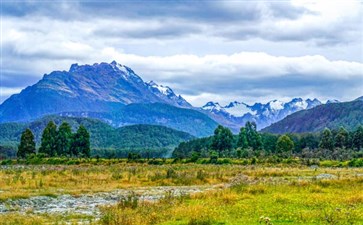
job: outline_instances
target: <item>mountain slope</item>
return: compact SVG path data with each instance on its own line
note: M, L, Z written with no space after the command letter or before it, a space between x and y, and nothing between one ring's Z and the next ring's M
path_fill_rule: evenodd
M278 133L292 133L315 132L323 130L326 127L333 129L342 126L350 130L354 129L358 126L363 124L363 101L356 101L340 103L332 103L318 106L314 108L307 110L303 110L292 114L288 116L284 119L262 130L263 132Z
M211 135L218 124L206 115L195 110L175 107L167 104L157 103L151 103L149 104L130 104L121 107L111 113L77 112L68 112L60 113L61 116L84 117L97 118L107 122L114 127L119 127L128 125L143 124L162 125L178 130L186 132L198 137L207 136Z
M113 149L117 150L124 149L139 149L143 150L152 149L171 149L181 142L195 138L192 135L166 127L153 125L139 125L127 126L119 128L115 128L99 120L86 118L78 118L54 116L47 116L30 123L6 123L0 124L0 145L17 145L19 142L21 134L26 128L30 128L34 133L37 144L39 145L42 132L50 120L53 121L59 126L64 121L68 122L71 126L74 133L80 124L84 125L90 133L91 147L94 149Z
M131 69L114 61L111 63L96 63L92 65L83 65L73 64L68 71L55 71L43 77L38 83L25 89L18 94L12 96L0 105L0 122L23 121L29 121L46 115L64 112L110 112L123 105L134 103L152 103L156 102L168 104L179 107L191 107L191 105L180 96L176 96L174 92L169 88L164 92L161 86L154 83L146 83Z

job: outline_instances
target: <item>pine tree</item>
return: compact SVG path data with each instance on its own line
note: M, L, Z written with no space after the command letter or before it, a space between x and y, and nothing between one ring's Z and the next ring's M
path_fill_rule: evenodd
M58 130L57 139L57 154L58 156L65 155L70 155L70 148L72 135L72 131L70 126L67 122L63 122L60 126Z
M363 126L359 126L355 132L354 131L353 138L353 144L354 148L357 148L355 149L360 150L363 146Z
M36 145L34 140L34 136L31 130L30 129L26 129L22 134L21 137L20 146L19 144L18 149L17 156L20 158L25 158L27 155L36 153Z
M72 155L77 156L81 155L82 156L89 157L90 155L90 135L87 130L83 125L80 125L80 126L77 131L73 136L71 146L70 151Z
M279 137L276 144L276 149L278 153L292 153L292 152L294 148L294 143L289 136L285 135L283 135Z
M338 132L335 137L335 147L341 148L346 147L347 147L348 143L349 134L347 130L345 129L343 128L345 127L340 127L339 131Z
M51 157L55 156L57 152L57 128L53 121L50 121L47 125L43 132L41 140L41 146L39 149L39 153L43 153Z
M322 137L320 142L319 147L324 149L333 150L334 146L333 138L332 133L330 130L331 129L325 128L322 134Z
M240 131L238 136L238 140L237 147L239 147L243 149L244 149L248 147L248 143L247 138L246 128L242 127L241 126Z

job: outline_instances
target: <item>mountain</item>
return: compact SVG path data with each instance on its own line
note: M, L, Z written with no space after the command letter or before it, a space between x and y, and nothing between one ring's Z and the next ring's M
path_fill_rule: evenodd
M96 63L92 65L83 65L73 64L68 71L55 71L45 75L40 81L33 85L12 96L0 105L0 123L9 122L30 122L47 115L59 115L85 117L100 119L115 127L138 124L146 124L161 125L187 132L197 136L209 136L218 124L203 113L196 111L181 95L176 95L170 87L159 85L153 81L145 82L130 68L114 61L110 63Z
M109 151L123 152L123 156L128 155L124 152L132 151L139 151L144 153L151 150L154 153L165 154L169 152L181 142L193 139L195 137L190 134L162 126L150 125L134 125L115 128L99 120L86 118L62 117L58 116L48 116L34 121L30 123L6 123L0 124L0 145L4 146L9 145L16 146L19 142L21 134L26 128L30 128L34 133L37 145L40 145L41 135L48 122L53 121L59 126L64 121L68 122L71 126L74 133L80 124L84 125L90 133L91 147L94 151L99 152L101 149L105 155Z
M123 105L134 103L163 103L179 107L192 107L189 103L179 95L178 97L170 88L158 85L154 82L146 83L130 68L114 61L111 63L96 63L92 65L83 65L73 64L68 71L55 71L45 75L39 82L23 90L18 94L12 96L0 105L0 122L23 121L29 121L46 115L64 112L109 112L114 110Z
M167 104L157 103L147 103L143 104L131 104L122 106L112 112L67 112L59 113L60 116L81 117L97 118L106 122L110 125L117 127L139 124L149 124L166 126L178 130L186 132L198 137L208 136L211 135L218 124L206 115L195 110L175 107Z
M288 102L284 102L277 100L270 101L265 104L260 103L256 103L252 105L249 105L245 103L236 101L232 102L225 106L221 106L218 102L209 102L201 108L203 110L213 114L211 117L220 123L225 124L222 119L231 123L233 123L236 128L243 126L248 121L254 121L257 125L258 129L261 129L273 123L278 121L295 112L306 109L309 109L322 104L318 99L308 99L304 100L301 98L295 98Z
M334 103L322 105L317 106L311 109L299 111L288 116L284 119L271 125L272 126L267 127L262 130L263 132L278 133L293 133L316 132L323 130L326 127L333 129L338 128L342 126L349 130L353 130L358 126L363 124L363 101L357 100L350 102Z

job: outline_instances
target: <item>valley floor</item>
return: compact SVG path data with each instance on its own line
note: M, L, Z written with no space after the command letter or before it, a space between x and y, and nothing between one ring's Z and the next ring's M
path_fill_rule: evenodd
M363 224L363 168L332 168L283 165L268 166L258 165L216 165L182 164L154 165L126 163L122 162L108 165L20 165L2 166L0 172L0 224L130 224L165 224L207 225L212 224Z

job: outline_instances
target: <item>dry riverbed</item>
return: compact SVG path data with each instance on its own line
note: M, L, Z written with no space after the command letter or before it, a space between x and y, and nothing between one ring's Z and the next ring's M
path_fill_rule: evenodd
M77 214L83 214L97 217L100 213L98 209L101 206L112 205L129 196L135 197L140 201L154 202L162 198L169 197L176 197L187 196L205 191L212 190L223 187L219 185L202 185L200 186L170 186L148 187L115 190L110 192L103 192L92 194L84 194L77 196L68 195L52 196L38 196L27 198L14 200L10 199L0 203L0 214L16 212L21 213L30 213L39 214L48 213L68 214L72 213Z

